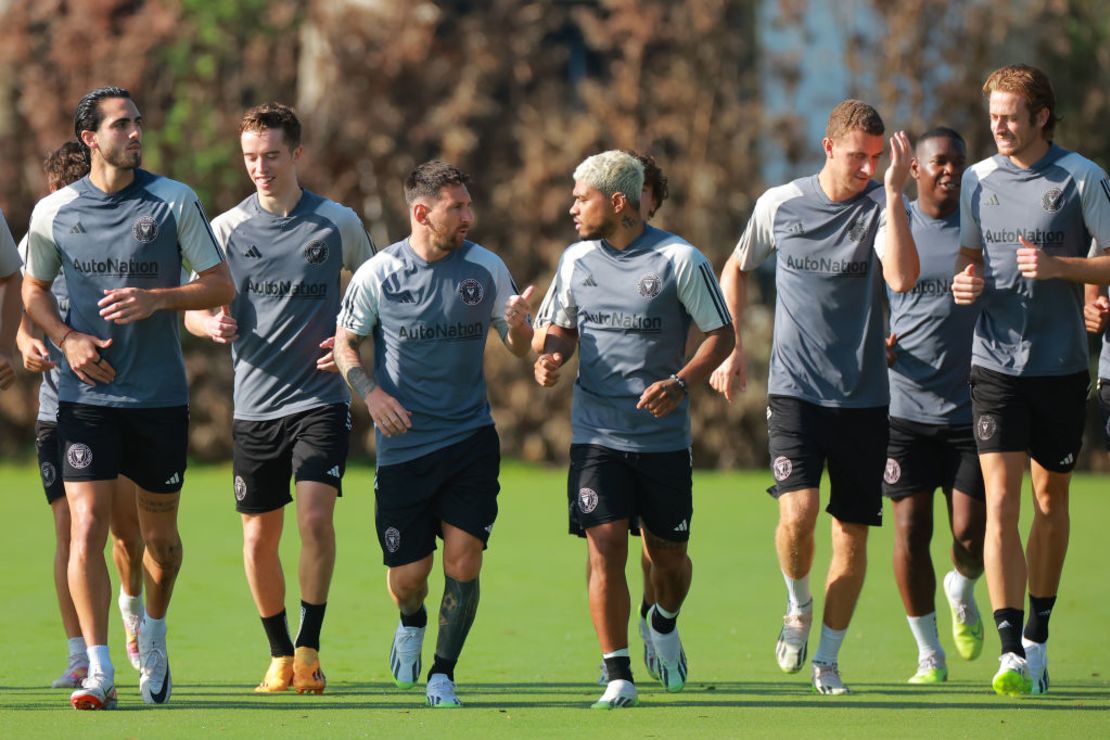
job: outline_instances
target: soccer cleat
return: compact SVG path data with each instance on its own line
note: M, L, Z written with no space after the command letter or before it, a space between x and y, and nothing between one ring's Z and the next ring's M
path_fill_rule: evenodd
M813 679L812 686L814 693L829 695L842 695L849 694L850 690L843 682L839 673L838 664L825 664L813 662Z
M591 709L609 710L637 706L639 702L635 685L630 681L619 679L608 683L605 691L601 697L591 705Z
M317 650L303 646L296 648L293 663L293 687L298 694L312 693L319 695L324 692L326 685L326 678L321 668Z
M1031 681L1030 693L1036 695L1047 693L1049 686L1049 677L1047 665L1047 645L1023 638L1022 642L1026 655L1026 660Z
M123 624L126 641L126 652L129 660L134 669L139 670L141 666L140 653L138 643L138 637L142 616L140 615L123 615Z
M654 605L647 616L649 638L655 650L658 662L659 680L667 692L675 693L680 691L684 688L687 678L687 660L682 646L677 627L671 632L664 634L655 630L651 623L656 607Z
M81 687L72 693L70 697L70 704L77 710L106 710L115 708L117 703L117 691L108 677L103 674L95 674L86 677L83 681Z
M399 688L406 689L413 687L419 679L421 668L422 645L426 629L422 627L407 627L400 623L396 630L389 657L390 667L394 682Z
M84 656L79 656L80 660L75 660L71 658L64 673L52 682L51 688L60 689L60 688L75 689L82 687L82 682L88 675L88 663Z
M966 602L952 596L952 591L950 587L953 577L957 575L955 571L949 571L944 578L944 591L949 604L952 618L952 626L953 638L957 653L965 660L973 660L981 654L984 638L984 631L983 622L974 599Z
M935 684L946 682L948 677L948 672L945 664L942 658L937 655L930 655L919 661L917 672L907 681L910 684L922 685Z
M1019 696L1031 693L1032 683L1027 660L1013 653L1005 653L1000 658L1000 668L993 678L992 685L995 692L999 695Z
M429 677L426 688L427 705L436 708L457 708L463 706L455 694L455 683L444 674L436 673Z
M812 611L794 614L788 614L783 617L783 624L776 645L776 656L780 669L787 673L798 673L804 666L807 654L808 637L812 623Z
M158 639L148 635L149 630L141 630L139 634L139 645L141 662L139 688L143 701L148 704L167 704L172 692L172 680L165 637Z
M644 647L644 660L645 666L650 676L654 679L659 680L660 676L658 656L653 643L646 618L641 617L639 621L639 631Z
M267 671L262 681L253 691L260 693L269 693L286 691L292 686L294 673L294 656L273 656Z
M609 682L608 675L607 667L603 659L600 664L599 671L599 676L597 680L598 685L607 686Z

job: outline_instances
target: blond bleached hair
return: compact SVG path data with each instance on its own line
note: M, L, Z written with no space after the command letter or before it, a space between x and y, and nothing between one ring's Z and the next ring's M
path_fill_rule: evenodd
M595 188L607 198L618 192L623 193L632 208L637 211L644 182L644 167L634 156L619 150L610 150L589 157L579 164L573 174L573 179Z

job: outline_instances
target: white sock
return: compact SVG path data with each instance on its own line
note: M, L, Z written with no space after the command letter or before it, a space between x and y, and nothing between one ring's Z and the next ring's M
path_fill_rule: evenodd
M623 648L625 649L620 649L607 653L603 653L603 659L613 658L618 657L630 657L629 648Z
M107 676L109 682L114 684L114 668L111 662L108 645L95 645L87 647L87 653L89 661L89 675L95 675L99 674Z
M79 658L81 662L87 662L87 646L82 636L67 638L67 654L70 659Z
M936 655L943 664L946 656L939 640L936 617L937 613L933 612L919 617L907 616L909 626L918 646L919 662L931 655Z
M847 630L835 630L822 623L820 638L818 649L814 655L812 662L831 665L838 663L838 654Z
M165 618L157 619L146 615L142 623L140 636L154 640L164 639L166 634L166 622Z
M672 612L669 611L657 603L654 605L654 609L663 617L667 619L675 619L679 613L678 611Z
M121 584L118 600L118 605L122 615L129 616L137 616L141 618L144 614L144 611L141 594L137 596L132 596L125 591Z
M974 590L977 579L969 579L961 574L954 568L951 572L951 578L945 581L946 591L951 599L959 601L964 603L972 601L974 597Z
M788 576L784 571L783 575L788 595L788 613L792 615L812 611L812 596L810 591L808 575L795 579Z

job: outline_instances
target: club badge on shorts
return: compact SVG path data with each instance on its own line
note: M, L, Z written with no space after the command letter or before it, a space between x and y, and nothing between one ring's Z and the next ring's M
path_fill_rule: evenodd
M981 441L987 441L994 437L997 431L997 422L994 416L988 415L983 415L978 420L976 427L976 436Z
M82 443L75 443L68 448L67 453L67 461L71 468L78 469L85 469L92 463L93 455L91 448Z
M390 527L385 530L383 539L387 550L391 553L396 553L400 546L401 542L401 533L394 527Z
M579 510L583 513L589 514L595 510L598 504L598 494L592 488L584 487L580 489L578 496L578 502Z
M899 462L892 458L888 458L886 464L884 475L884 481L889 485L896 484L900 479L902 473Z
M772 468L775 480L781 482L789 478L792 472L792 461L788 458L784 456L778 456L773 462Z

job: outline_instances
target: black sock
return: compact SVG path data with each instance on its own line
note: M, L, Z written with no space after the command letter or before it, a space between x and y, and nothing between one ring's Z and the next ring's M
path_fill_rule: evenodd
M287 623L286 612L283 608L279 613L269 617L262 617L261 621L270 645L271 657L293 656L294 652L294 647L290 638Z
M411 615L407 615L401 612L400 617L401 624L405 627L425 628L427 624L427 613L423 604L420 609Z
M326 602L318 605L308 603L301 600L301 623L296 640L296 647L307 647L315 650L319 650L320 633L326 608Z
M1030 607L1028 621L1024 630L1024 637L1038 643L1045 643L1049 635L1049 619L1056 600L1056 596L1044 597L1039 597L1029 594Z
M661 634L668 634L674 631L677 619L677 614L672 618L663 617L657 607L652 613L651 624L652 628L657 632Z
M642 600L640 607L640 614L641 618L646 619L652 605L647 602L646 600Z
M452 681L454 681L454 670L457 663L457 659L450 659L444 658L435 653L433 664L427 676L429 680L433 674L444 674Z
M626 680L633 683L632 673L630 666L630 658L627 656L618 656L616 657L607 657L603 658L606 668L607 675L609 681L618 680Z
M993 611L994 618L1001 642L1001 654L1014 653L1020 657L1025 658L1025 653L1021 641L1021 630L1024 619L1023 611L1019 609L1005 608Z

